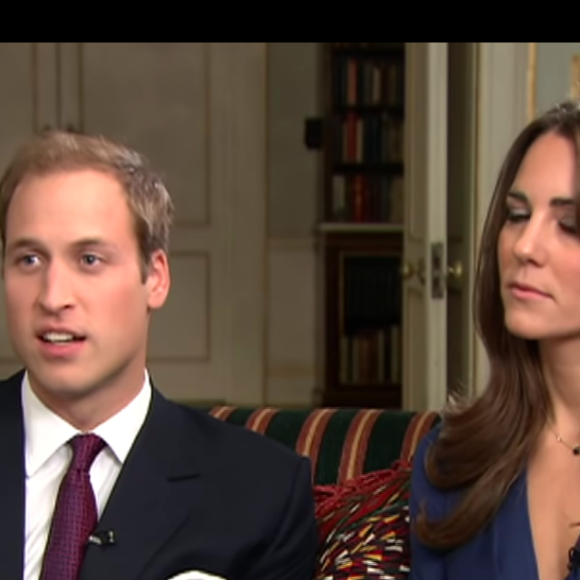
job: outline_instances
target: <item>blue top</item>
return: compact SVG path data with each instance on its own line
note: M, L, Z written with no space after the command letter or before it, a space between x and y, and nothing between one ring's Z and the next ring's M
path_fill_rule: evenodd
M527 503L527 479L524 471L515 482L492 522L463 546L450 551L438 551L430 549L421 544L415 534L411 533L411 563L409 580L539 580ZM456 492L442 492L437 490L428 482L424 467L425 455L430 444L436 439L440 426L436 426L420 443L414 459L409 510L412 520L419 513L421 503L425 502L429 518L437 519L450 512L457 497ZM562 580L580 580L580 563L579 565Z

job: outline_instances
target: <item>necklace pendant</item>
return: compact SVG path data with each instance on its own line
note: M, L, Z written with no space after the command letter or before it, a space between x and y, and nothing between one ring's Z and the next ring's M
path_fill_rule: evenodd
M575 445L572 450L573 454L577 456L580 455L580 445Z

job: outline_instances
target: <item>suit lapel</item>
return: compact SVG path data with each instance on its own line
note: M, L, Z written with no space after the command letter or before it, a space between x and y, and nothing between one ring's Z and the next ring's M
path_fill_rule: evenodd
M2 577L11 578L23 578L25 523L25 471L24 448L24 431L21 401L21 390L22 372L5 381L0 384L0 465L2 465L2 474L0 481L0 564L2 571Z
M146 566L148 561L190 513L184 508L196 494L196 487L199 483L198 473L199 459L183 442L192 440L191 428L180 409L163 399L158 392L154 391L150 413L127 459L99 523L98 532L114 531L115 545L105 546L89 545L81 576L82 580L135 580Z

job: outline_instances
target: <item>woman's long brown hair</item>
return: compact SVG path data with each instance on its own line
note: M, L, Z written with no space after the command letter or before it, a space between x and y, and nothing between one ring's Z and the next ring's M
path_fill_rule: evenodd
M461 490L461 496L456 509L443 520L429 521L423 511L416 523L416 534L426 545L443 549L456 547L468 541L492 519L513 483L525 468L548 418L551 408L541 366L536 342L522 339L510 334L505 325L503 304L501 300L497 253L498 238L506 219L506 194L512 186L521 163L530 145L541 135L553 131L571 140L576 149L578 167L580 167L580 103L567 101L553 108L530 123L518 136L507 154L499 175L483 231L476 272L474 304L475 325L488 354L490 373L486 390L473 402L456 402L444 410L441 432L426 458L427 477L434 487L444 490Z

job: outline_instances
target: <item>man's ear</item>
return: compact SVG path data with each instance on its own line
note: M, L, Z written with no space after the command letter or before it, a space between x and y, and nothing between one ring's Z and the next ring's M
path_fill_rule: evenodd
M151 255L148 267L146 284L148 295L148 307L153 310L161 308L164 304L168 295L170 287L170 274L168 257L165 252L161 250L157 250Z

